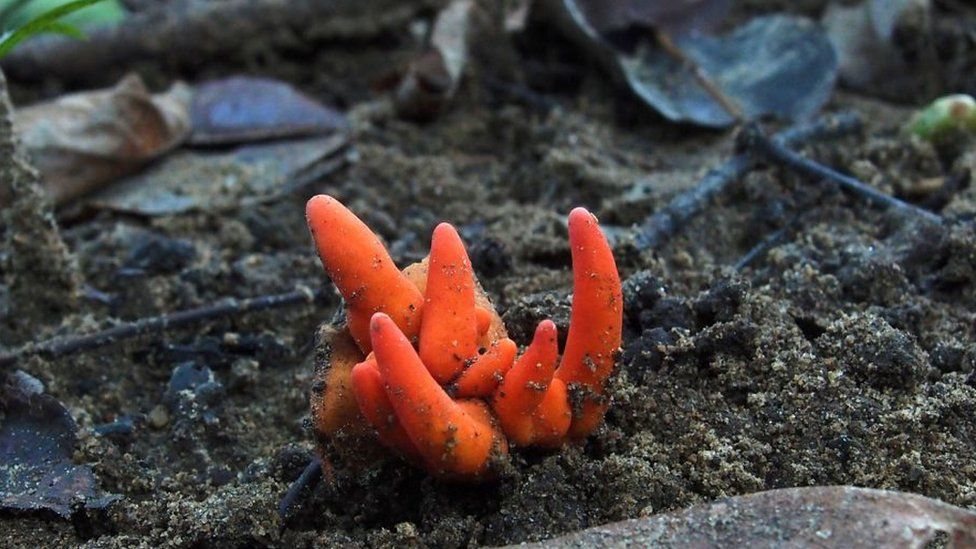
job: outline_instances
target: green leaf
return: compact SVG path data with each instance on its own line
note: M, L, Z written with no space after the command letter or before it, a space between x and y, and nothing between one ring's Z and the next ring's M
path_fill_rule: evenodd
M70 0L0 0L0 25L5 29L15 29L29 22L53 9L65 4ZM83 10L77 11L65 16L62 20L83 29L96 26L115 24L123 20L126 14L119 0L104 0Z
M0 58L5 57L17 44L30 37L45 32L62 32L66 30L66 25L59 20L64 17L104 0L75 0L54 8L38 16L29 22L15 30L0 41ZM77 28L68 31L69 35L73 33L78 34Z
M80 29L72 24L61 22L54 22L44 28L41 32L48 33L59 34L70 37L75 39L82 40L86 38L86 34Z

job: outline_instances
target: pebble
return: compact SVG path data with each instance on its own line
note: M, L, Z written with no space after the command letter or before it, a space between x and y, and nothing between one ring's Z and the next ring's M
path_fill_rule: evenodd
M156 429L162 429L169 423L170 417L168 412L163 405L156 405L149 413L147 418L150 426Z

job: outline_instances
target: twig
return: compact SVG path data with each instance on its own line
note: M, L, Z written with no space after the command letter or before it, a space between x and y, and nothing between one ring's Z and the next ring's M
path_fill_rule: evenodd
M278 190L259 196L246 198L237 203L228 205L225 209L230 210L244 209L275 202L287 196L306 191L309 187L322 181L357 161L359 153L349 144L347 136L339 135L330 140L326 145L324 154L316 161L292 176L291 180L282 185Z
M322 478L322 461L317 457L313 457L300 475L290 486L280 503L278 511L279 515L283 522L287 520L291 515L294 507L303 493L310 489L314 488Z
M937 224L941 223L942 219L939 215L883 193L853 177L848 176L821 164L801 156L790 149L790 145L783 140L766 136L756 124L751 124L742 133L740 142L753 156L790 169L814 179L825 180L835 183L843 189L856 195L881 208L888 208Z
M741 122L744 118L741 107L737 104L714 83L697 63L688 56L673 40L670 35L662 31L658 30L655 34L658 42L663 50L683 64L692 74L698 84L732 117L737 121Z
M655 249L672 236L693 218L701 212L711 200L758 165L758 159L748 154L742 153L734 156L725 163L709 172L695 187L676 197L664 208L649 216L637 230L635 237L635 244L639 250ZM851 134L860 131L862 125L859 116L855 113L842 113L823 117L812 123L796 125L780 133L777 137L781 142L790 146L798 146L814 140L830 139Z
M835 187L822 187L794 206L795 213L784 226L767 235L755 245L734 264L734 269L740 272L749 267L762 258L773 248L782 243L805 222L807 218L817 214L814 214L817 204L823 203L826 195L835 193L839 190Z
M769 250L783 242L793 227L793 223L779 229L768 235L753 247L734 264L735 271L741 271L752 265L756 261L765 255Z
M291 292L261 296L239 300L233 298L219 303L201 307L127 322L102 331L86 335L57 338L29 344L8 353L0 353L0 368L5 368L20 360L33 356L41 356L53 358L78 352L91 350L126 339L153 333L162 333L169 330L215 318L241 314L262 310L311 303L325 296L324 290L315 290L305 287L300 287Z

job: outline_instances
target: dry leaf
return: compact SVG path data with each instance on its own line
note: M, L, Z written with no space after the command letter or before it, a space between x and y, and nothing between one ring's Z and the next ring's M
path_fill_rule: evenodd
M216 144L224 145L279 138L290 138L324 134L346 129L349 124L342 113L319 103L285 83L270 79L238 76L211 82L198 86L194 93L191 112L193 130L189 140L191 144L211 145Z
M925 65L924 60L911 62L907 59L912 56L918 57L917 52L912 52L913 46L896 37L896 30L901 23L913 20L924 20L930 16L931 9L930 0L865 0L858 5L846 5L835 2L829 4L822 17L822 22L831 41L838 53L840 64L840 77L843 83L852 88L895 100L913 99L921 93L928 80L922 76L935 67Z
M506 5L507 9L504 15L504 31L510 33L521 32L526 28L531 11L531 0L513 0Z
M64 518L69 518L77 508L101 509L120 498L114 495L106 495L97 489L95 478L89 466L73 464L72 457L77 441L76 434L77 426L69 413L59 401L43 392L43 386L40 381L20 371L15 371L0 388L0 510L15 511L52 511Z
M180 144L189 135L190 125L188 112L191 95L190 88L179 82L164 94L151 95L137 75L129 75L122 79L114 88L68 95L53 101L24 108L14 112L14 127L30 156L33 164L40 170L45 187L57 204L61 204L135 171Z
M569 548L582 547L692 547L698 548L757 547L920 548L944 534L949 547L976 548L976 513L919 495L846 486L781 489L730 498L676 512L608 524L522 547Z
M728 127L740 118L753 119L771 115L786 119L802 119L815 113L832 95L837 75L837 57L823 30L812 20L790 15L771 15L758 17L720 35L693 33L669 37L669 48L652 32L638 33L630 49L617 47L591 25L578 0L537 0L540 16L555 25L599 63L625 88L644 103L670 121L687 122L709 127Z
M410 64L394 93L394 102L398 113L405 118L426 119L438 114L454 95L459 85L469 54L468 46L476 4L471 0L454 0L438 14L433 29L428 50Z
M257 143L228 151L185 149L176 152L140 173L126 178L86 199L83 204L95 208L146 216L172 215L196 210L217 211L262 201L300 190L300 186L316 182L344 166L355 158L344 133L331 136Z

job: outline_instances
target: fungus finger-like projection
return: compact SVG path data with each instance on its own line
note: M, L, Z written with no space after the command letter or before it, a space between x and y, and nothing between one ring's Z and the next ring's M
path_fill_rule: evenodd
M556 377L564 382L569 390L581 392L580 409L574 411L574 418L568 434L573 438L585 438L599 426L607 407L603 384L610 376L621 341L623 308L621 284L611 249L594 216L583 208L576 208L569 215L569 232L574 278L570 325L565 348Z
M326 271L346 300L346 325L328 331L333 337L351 339L357 344L335 345L328 362L344 367L348 383L324 366L317 371L324 390L313 399L313 422L323 455L334 434L346 428L350 432L371 431L382 445L439 478L463 481L484 481L496 475L495 465L507 456L508 446L556 448L588 436L600 426L609 401L604 385L611 374L621 337L622 301L620 282L611 250L593 215L579 207L569 215L569 234L574 275L572 312L566 346L560 360L556 326L550 319L540 322L531 343L519 357L518 350L477 280L463 243L454 226L443 222L434 229L429 258L399 271L377 236L337 200L324 195L312 198L307 205L308 223Z
M553 390L552 383L558 357L557 332L555 324L549 319L538 324L533 340L522 356L517 360L495 392L493 408L504 430L514 444L520 446L529 446L536 442L540 432L544 432L547 439L559 438L567 432L570 420L569 406L567 401L549 403L551 407L563 407L562 412L550 410L544 419L537 415L544 400L550 392L565 392L564 385L559 381L559 388Z
M370 350L369 323L373 313L382 312L390 316L408 337L416 335L419 329L423 296L419 290L396 266L380 239L357 217L336 199L326 195L318 195L309 200L306 207L307 221L325 271L339 290L345 300L348 326L349 331L362 351L367 354Z
M455 395L459 397L485 397L491 394L498 385L502 378L512 365L517 354L517 345L511 339L505 338L492 344L490 348L483 354L472 360L470 364L458 378L454 384L455 388Z
M422 463L422 456L399 421L393 404L385 389L383 379L376 361L375 354L371 353L367 359L353 368L351 377L353 390L359 407L364 418L375 430L378 439L386 446L400 452L403 457L417 463Z
M460 237L452 225L442 223L434 230L429 260L424 317L427 321L421 328L419 354L430 373L441 384L449 382L462 372L466 360L477 353L478 325L475 301L474 280L470 261Z
M453 401L428 371L410 342L388 316L378 312L371 321L371 334L376 360L386 393L403 428L431 471L440 476L477 477L485 474L493 449L503 453L506 449L503 439L493 426L484 403L476 401Z

